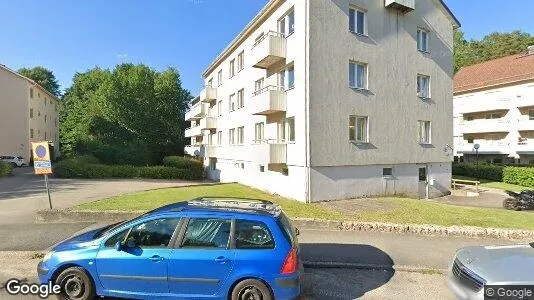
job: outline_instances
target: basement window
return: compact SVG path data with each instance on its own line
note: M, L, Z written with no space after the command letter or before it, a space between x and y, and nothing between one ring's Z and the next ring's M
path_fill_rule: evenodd
M383 168L383 177L389 177L393 176L393 169L390 167L386 168Z

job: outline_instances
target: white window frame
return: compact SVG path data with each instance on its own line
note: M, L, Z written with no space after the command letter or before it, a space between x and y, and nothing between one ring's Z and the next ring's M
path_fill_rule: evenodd
M218 131L217 134L217 142L218 146L222 146L222 131Z
M218 116L222 116L222 102L224 101L220 100L219 99L217 106L218 106L217 108L218 112Z
M230 130L229 128L229 145L235 145L235 128L231 128Z
M356 115L352 115L350 116L349 117L349 140L350 142L361 143L369 143L369 117L367 116ZM363 133L362 131L363 137L359 137L359 126L360 122L363 122L363 127L364 125ZM352 134L352 139L351 137Z
M278 141L282 143L294 143L296 138L295 135L295 119L294 117L290 117L283 120L278 123Z
M289 65L286 70L287 73L285 77L287 81L287 90L290 90L294 88L295 86L295 72L294 65Z
M244 126L242 126L237 128L237 144L239 145L243 145L244 143Z
M264 87L264 77L261 78L255 81L255 87L254 94L257 95Z
M352 5L349 9L349 31L353 33L354 34L362 36L368 36L367 21L367 11L363 9L353 6ZM358 19L359 15L363 17L363 20L362 25L364 27L360 29L358 25L359 24Z
M417 95L419 98L426 99L431 99L431 77L427 75L422 74L418 74L417 77ZM423 86L423 82L426 78L428 84L424 85Z
M222 70L223 69L219 70L217 75L218 77L218 86L221 86L223 82L223 75Z
M237 93L237 109L240 109L244 107L244 89L240 89Z
M368 64L363 62L351 61L349 63L349 87L355 89L364 90L368 90L368 83L369 71ZM359 72L357 71L361 68L363 68L363 77L359 78L358 76Z
M428 30L419 27L418 29L417 27L417 47L418 51L426 53L429 53L429 36L430 32ZM425 35L425 40L423 43L423 35Z
M278 32L287 38L293 34L295 30L295 20L294 9L291 9L282 17L278 20Z
M244 50L238 54L237 61L237 68L238 72L242 71L244 68Z
M431 144L432 140L432 126L431 121L422 120L418 120L418 138L419 144L423 144L423 145L427 144Z
M235 59L232 59L229 63L229 78L231 78L235 76Z
M264 122L260 122L255 124L255 138L254 142L257 143L261 143L264 139L264 128L265 124Z
M234 101L235 97L235 93L234 93L229 96L229 112L231 112L235 111L235 105Z
M208 88L209 87L213 87L213 78L210 78L207 83Z

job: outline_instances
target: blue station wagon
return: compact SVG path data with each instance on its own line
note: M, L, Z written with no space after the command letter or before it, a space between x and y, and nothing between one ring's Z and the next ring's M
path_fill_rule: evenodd
M298 233L280 207L268 201L243 199L198 198L187 202L179 202L161 207L131 220L87 232L64 241L52 248L38 265L38 275L41 283L53 282L61 286L61 299L92 299L96 296L142 299L248 299L252 300L293 299L299 297L301 278L303 271L299 256Z

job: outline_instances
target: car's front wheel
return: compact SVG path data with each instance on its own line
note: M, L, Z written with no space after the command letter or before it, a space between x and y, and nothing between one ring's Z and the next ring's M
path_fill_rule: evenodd
M56 284L60 285L61 289L61 294L57 296L59 299L70 300L90 300L94 299L95 295L95 288L92 281L88 275L83 268L77 267L72 267L65 270L59 274L56 280Z
M238 283L233 289L231 299L234 300L273 300L269 287L262 282L258 280L254 279L247 279Z

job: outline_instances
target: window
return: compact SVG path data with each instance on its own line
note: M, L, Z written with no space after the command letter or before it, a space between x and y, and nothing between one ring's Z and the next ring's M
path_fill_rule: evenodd
M217 142L220 147L222 144L222 131L218 131L217 136Z
M278 124L278 138L280 142L294 142L295 140L294 118L295 117L291 117L286 119L279 123Z
M231 94L229 98L229 112L233 112L235 109L235 104L234 102L235 94Z
M44 100L44 104L46 107L47 103L47 99L45 96Z
M130 229L129 228L117 233L109 238L108 238L104 244L105 247L115 247L116 243L119 242L124 242L128 233Z
M223 79L222 70L219 70L218 73L218 86L221 86L222 84Z
M159 219L151 220L133 227L126 240L135 242L135 246L142 248L163 248L167 247L176 228L180 219L178 218L165 218L163 219Z
M30 129L30 138L34 138L34 130L32 129Z
M237 108L239 109L244 107L244 89L242 89L237 92Z
M261 78L255 81L255 93L256 95L260 93L263 88L264 82L264 78Z
M38 98L40 98L40 92L38 92Z
M235 73L235 59L233 59L230 61L229 70L229 76L230 78L234 77Z
M425 29L418 28L417 31L417 49L420 51L424 52L428 52L428 31L424 30Z
M349 119L349 139L350 141L361 142L365 143L368 142L368 117L366 116L350 116Z
M228 246L231 224L230 220L216 219L191 219L187 227L181 247L184 248L201 248L224 249Z
M427 181L427 168L425 167L420 167L419 170L419 181L427 182L425 181Z
M30 108L30 118L33 118L33 108Z
M237 66L238 72L239 72L244 69L244 51L241 51L238 55L237 62Z
M502 113L489 113L487 114L486 114L485 118L488 119L497 119L502 118ZM530 111L529 114L530 116Z
M265 166L264 165L260 165L259 168L260 172L265 172Z
M34 93L33 88L30 88L30 98L33 99Z
M45 141L47 138L47 132L45 132L44 135Z
M284 37L288 37L289 35L293 34L295 29L294 26L295 25L294 18L294 11L291 11L288 13L278 21L278 30Z
M352 88L362 89L366 89L368 88L367 83L368 71L367 64L363 63L354 62L350 62L349 65L349 86Z
M467 139L467 143L469 144L473 144L474 143L474 139L473 136L468 136Z
M267 226L263 222L246 220L236 220L235 245L236 249L274 249L274 241L270 232Z
M390 168L383 168L383 177L389 177L393 176L393 169L389 167Z
M418 121L419 125L419 143L422 144L430 144L431 142L431 125L430 121Z
M262 122L255 124L255 141L256 143L260 143L264 138L264 123Z
M40 111L38 111L38 117L40 117L41 113L40 115Z
M218 112L218 116L222 116L222 100L221 100L219 101L218 102L217 108Z
M288 21L288 35L290 35L294 32L295 28L294 15L294 11L291 11L288 15L287 17Z
M284 176L288 176L289 174L288 168L287 167L283 167L285 168L282 168L282 173Z
M294 66L290 66L289 68L288 66L287 73L288 85L287 85L289 90L290 89L294 88Z
M286 88L285 81L286 75L285 77L286 72L287 71L283 70L278 73L278 85L281 89L285 90Z
M359 9L354 8L350 8L349 11L349 30L354 33L361 35L367 35L366 20L366 15L364 11Z
M244 169L244 163L239 163L239 167L242 169Z
M213 145L213 138L215 134L216 133L212 133L210 132L207 137L208 139L207 145L208 144L209 145Z
M46 123L47 119L47 115L44 115L44 123Z
M209 167L211 171L212 169L212 171L216 170L216 168L217 158L210 157L209 160Z
M425 75L418 75L417 78L417 96L425 99L430 98L430 77Z
M237 141L239 145L243 145L244 143L244 127L242 126L243 127L238 127L237 130Z
M528 115L529 113L529 120L534 120L534 110L529 110Z
M235 139L234 141L235 135L235 129L233 128L231 129L229 129L229 143L230 145L234 145L235 143Z
M209 87L213 87L213 78L210 78L208 81L207 86Z

